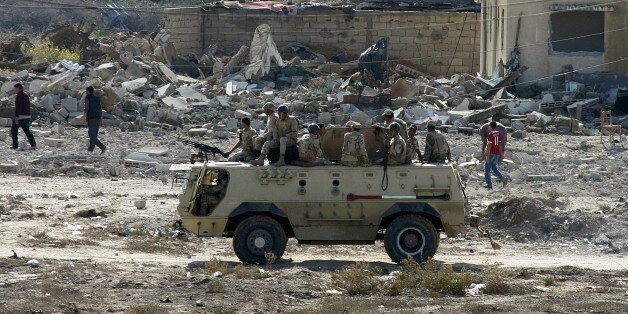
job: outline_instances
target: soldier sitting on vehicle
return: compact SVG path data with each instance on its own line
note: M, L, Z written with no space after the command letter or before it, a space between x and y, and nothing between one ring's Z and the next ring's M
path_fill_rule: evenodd
M400 135L401 127L398 123L394 122L389 125L388 133L391 140L386 142L387 152L388 150L387 163L389 165L400 165L406 163L406 144L404 139Z
M233 162L248 162L254 159L254 138L257 132L250 127L251 120L247 116L241 120L241 127L239 131L239 141L229 152L230 158L229 156L228 161ZM234 151L239 148L241 148L240 151L233 155L230 154Z
M272 140L274 135L271 130L276 130L275 126L278 119L278 116L274 112L275 106L272 102L268 102L263 105L264 112L267 116L267 122L265 131L254 138L254 148L256 151L260 151L264 143L269 140Z
M406 162L411 164L413 160L417 160L417 156L420 162L423 163L423 157L421 153L418 141L416 137L417 126L413 124L408 128L408 137L406 141Z
M303 136L298 142L298 149L300 164L304 166L312 166L330 164L330 161L326 159L324 155L321 147L320 138L323 130L316 124L310 124L308 127L308 134L303 135Z
M402 138L406 139L407 135L407 130L406 123L402 119L396 118L394 116L394 112L390 109L386 109L382 115L384 119L383 127L388 128L389 128L391 124L395 122L398 123L401 129L400 134Z
M362 166L368 166L371 164L366 149L364 135L360 133L361 124L354 121L349 121L344 125L350 129L344 136L341 161L341 165L353 167Z
M436 130L436 123L433 121L429 121L427 125L428 133L426 137L426 143L424 156L424 160L429 163L436 163L438 164L445 163L445 159L451 162L451 155L449 146L443 134L442 134Z
M271 148L275 148L279 147L280 151L280 155L278 161L274 164L277 166L281 166L285 165L285 158L286 148L289 146L295 146L297 142L298 128L298 123L296 118L288 115L288 108L285 104L278 107L279 117L276 121L274 126L272 126L269 130L273 136L271 140L266 141L262 146L261 153L258 159L251 161L251 165L262 166L269 153Z

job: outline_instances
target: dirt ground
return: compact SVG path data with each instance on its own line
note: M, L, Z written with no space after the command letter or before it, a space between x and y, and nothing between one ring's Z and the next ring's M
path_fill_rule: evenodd
M178 186L158 176L131 175L114 178L104 174L73 177L61 174L44 177L10 174L0 175L0 313L40 312L47 313L110 312L148 313L177 312L247 313L286 312L306 313L411 312L628 312L628 235L627 174L628 152L622 148L606 148L599 144L599 138L533 134L530 139L510 141L511 155L503 167L514 180L509 187L488 191L483 188L481 166L472 162L478 138L461 135L448 135L467 187L467 192L474 211L482 215L482 226L502 249L494 249L488 239L473 228L455 238L444 238L430 267L411 265L400 266L390 262L382 244L349 246L304 246L291 239L283 259L265 267L242 266L232 252L230 239L197 238L175 229ZM470 283L488 284L482 296L464 295ZM529 175L557 175L559 179L530 180ZM146 209L136 209L133 201L147 199Z

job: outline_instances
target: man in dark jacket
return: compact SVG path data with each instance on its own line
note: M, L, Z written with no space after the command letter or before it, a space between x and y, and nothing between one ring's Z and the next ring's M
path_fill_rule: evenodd
M32 149L36 149L36 144L35 139L30 129L31 116L29 95L23 91L23 85L18 83L14 85L16 95L15 104L15 112L12 126L11 130L12 142L12 148L17 150L18 146L18 132L19 128L22 128L32 148Z
M102 108L100 98L94 94L94 88L90 86L86 88L86 96L84 105L84 109L83 120L87 123L88 129L88 133L90 141L88 149L88 152L93 152L96 145L101 149L101 154L105 153L107 149L105 145L98 139L98 134L99 128L102 124Z

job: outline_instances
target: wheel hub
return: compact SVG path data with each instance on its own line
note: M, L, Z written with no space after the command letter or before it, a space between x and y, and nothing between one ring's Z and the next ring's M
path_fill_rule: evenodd
M398 248L407 256L414 256L418 254L422 253L425 243L425 237L423 233L420 229L413 227L409 227L404 229L398 234L397 241Z
M250 252L257 255L263 255L267 252L271 251L273 246L273 242L271 234L267 231L263 229L255 229L248 235L247 240L247 247Z

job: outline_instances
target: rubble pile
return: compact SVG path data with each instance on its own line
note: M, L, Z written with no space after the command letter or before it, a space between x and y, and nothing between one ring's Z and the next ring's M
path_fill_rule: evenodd
M565 210L566 204L554 200L526 197L511 197L511 198L491 204L483 215L484 222L499 234L507 236L518 242L544 242L558 238L564 238L568 239L576 237L597 245L608 246L609 253L627 252L628 248L628 240L623 231L628 223L624 216L615 214L615 210L610 208L606 211L590 212ZM626 203L622 203L615 208L619 211L626 207Z
M446 132L472 134L483 123L495 116L511 131L514 138L526 138L528 132L555 132L593 135L597 133L596 120L590 120L585 124L569 113L561 114L562 107L551 107L557 97L570 104L566 108L582 115L595 109L594 93L568 80L564 82L572 92L545 91L539 99L520 99L509 92L508 82L513 82L526 68L522 68L505 77L494 77L490 80L462 73L447 78L435 77L419 71L410 64L393 64L387 60L388 39L382 39L364 52L357 61L341 60L335 57L329 59L299 44L276 47L270 27L264 23L257 28L249 46L242 46L234 56L216 56L216 46L208 48L202 56L179 54L166 30L157 29L148 36L123 32L107 38L93 38L91 26L81 28L66 23L43 35L55 46L81 50L81 62L62 61L45 65L20 64L22 71L0 72L0 126L10 127L14 100L13 85L22 81L31 98L34 119L37 126L54 125L53 131L46 135L44 144L49 147L63 147L63 126L81 127L85 125L81 119L86 87L93 86L101 99L105 111L103 120L106 129L127 132L147 131L159 136L166 134L185 135L217 140L234 138L241 117L251 117L253 129L262 129L266 120L261 107L267 100L278 104L287 103L302 124L313 122L340 125L350 119L365 125L381 121L381 113L388 108L393 109L397 118L416 124L423 129L428 121L435 121L439 129ZM11 42L3 45L0 55L4 60L28 60L18 56L21 46ZM138 158L149 164L159 163L152 157L145 154ZM1 140L10 141L6 135ZM621 121L628 123L624 116Z

